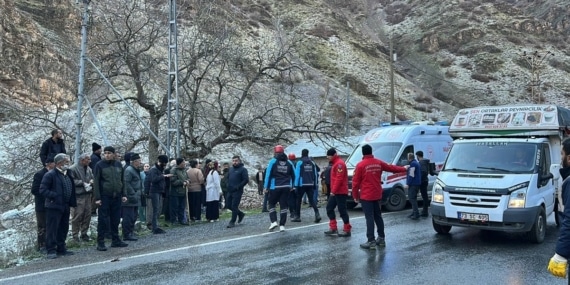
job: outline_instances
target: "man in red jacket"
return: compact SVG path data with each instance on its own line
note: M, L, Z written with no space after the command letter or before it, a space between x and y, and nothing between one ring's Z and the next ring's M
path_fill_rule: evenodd
M381 184L382 171L386 171L394 173L406 172L407 168L388 164L374 157L372 153L372 148L369 144L362 147L363 160L356 165L352 183L352 196L356 202L360 202L365 215L367 230L366 234L368 241L360 245L361 248L368 249L376 249L376 245L385 247L384 223L381 214L381 202L383 190ZM374 224L376 224L378 237L375 241L374 230Z
M331 163L330 180L331 178L331 194L326 207L327 215L330 220L329 223L329 230L324 233L329 236L336 235L340 237L351 237L351 226L349 222L349 218L346 207L346 202L348 195L348 180L347 169L345 163L337 154L336 149L332 148L327 151L327 158ZM337 208L344 224L343 232L339 233L338 231L336 218L334 209Z

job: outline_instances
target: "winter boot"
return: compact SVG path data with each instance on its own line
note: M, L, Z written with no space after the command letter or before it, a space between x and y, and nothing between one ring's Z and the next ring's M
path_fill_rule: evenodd
M338 233L338 236L341 237L350 237L351 235L351 230L352 226L348 223L346 224L344 224L343 231L343 232Z
M320 213L318 212L315 213L315 218L314 222L317 223L319 223L321 220Z
M337 225L337 221L335 220L330 220L329 223L329 230L323 233L328 236L336 235L338 234Z

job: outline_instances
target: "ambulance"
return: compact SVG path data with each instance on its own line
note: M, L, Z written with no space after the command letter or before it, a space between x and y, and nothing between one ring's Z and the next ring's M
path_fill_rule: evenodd
M366 144L372 146L374 156L379 159L387 163L401 166L410 164L407 158L407 153L414 153L421 150L424 154L424 158L430 159L430 162L435 164L436 171L442 167L448 152L451 147L452 141L448 131L448 126L435 125L433 122L414 122L407 125L393 125L377 128L370 131L364 135L357 146L352 152L346 161L349 179L349 196L347 200L347 208L354 208L357 204L352 198L352 177L356 166L362 159L361 147ZM406 182L406 173L397 173L383 172L381 179L383 194L382 202L386 210L391 211L399 211L404 209L408 200L407 193L404 189ZM430 180L428 190L428 192L435 181L435 176L429 176ZM421 202L421 197L419 194L418 198Z
M557 189L561 182L559 171L561 159L561 141L569 135L570 125L570 110L553 105L517 105L511 106L479 107L459 110L450 127L449 132L454 139L453 145L432 189L431 215L434 230L441 234L448 233L453 226L474 228L483 230L526 233L530 242L542 243L545 237L547 217L555 211L557 201L556 197Z

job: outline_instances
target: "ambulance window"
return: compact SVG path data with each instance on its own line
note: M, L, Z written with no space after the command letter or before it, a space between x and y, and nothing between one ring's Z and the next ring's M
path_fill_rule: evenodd
M407 154L410 153L414 153L414 150L413 145L410 145L405 148L403 152L402 152L397 164L398 165L402 166L403 165L408 165L409 163L408 159L407 158Z

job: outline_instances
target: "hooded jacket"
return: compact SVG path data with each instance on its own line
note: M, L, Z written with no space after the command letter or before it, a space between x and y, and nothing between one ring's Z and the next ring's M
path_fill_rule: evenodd
M405 172L407 168L388 164L376 158L371 154L363 155L363 159L356 166L352 182L352 195L355 200L372 201L377 201L382 199L383 190L381 184L382 171L386 171L394 173Z
M560 229L560 232L558 240L556 244L556 248L555 252L560 255L570 260L570 177L570 167L566 167L559 170L561 175L564 180L561 189L562 201L564 204L564 208L563 217Z
M303 156L300 161L297 162L295 170L295 187L316 187L318 181L318 177L317 168L314 162L307 156Z
M291 161L288 160L287 156L283 153L279 153L272 159L271 159L267 167L264 188L269 190L290 189L294 187L295 175L294 167Z

